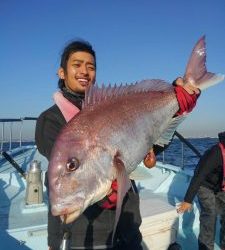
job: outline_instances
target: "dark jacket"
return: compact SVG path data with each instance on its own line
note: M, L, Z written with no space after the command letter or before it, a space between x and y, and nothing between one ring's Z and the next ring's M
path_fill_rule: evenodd
M218 144L213 146L208 150L207 150L201 158L195 170L194 175L189 186L185 196L184 201L187 202L192 203L193 200L198 191L200 186L203 186L208 188L214 191L215 194L222 190L223 170L223 159L221 151L218 145Z
M69 225L63 227L59 217L52 216L50 209L49 208L48 223L48 244L56 249L58 249L62 239L63 231L68 230L72 233L71 242L72 247L77 247L77 249L81 249L92 248L97 246L102 247L105 249L111 245L111 235L113 230L115 215L115 209L101 209L102 200L86 209L82 215L75 221ZM57 106L54 105L40 115L37 121L35 138L37 147L40 153L46 157L49 161L51 151L56 138L62 128L66 123L66 122L61 112ZM140 234L139 229L141 222L141 218L139 208L139 198L138 194L130 190L124 199L120 219L118 225L115 240L122 239L122 241L127 242L131 241L137 234ZM84 96L78 95L71 95L70 93L64 92L64 96L78 107L81 109L81 103Z

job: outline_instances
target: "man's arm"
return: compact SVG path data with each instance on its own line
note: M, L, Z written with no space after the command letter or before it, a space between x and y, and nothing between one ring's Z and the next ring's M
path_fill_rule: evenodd
M187 211L191 208L193 200L197 193L202 183L206 178L208 174L214 170L217 166L218 162L216 159L219 157L217 157L218 151L217 146L213 146L210 150L207 150L200 160L197 166L191 181L185 195L184 200L177 209L178 213L182 213Z
M56 106L53 106L53 107L41 114L38 119L36 124L35 137L35 142L40 153L46 157L49 161L50 157L51 151L55 141L61 129L65 124L66 123L64 118L61 113Z
M171 121L171 125L175 133L175 128L183 121L182 116L192 111L196 104L198 98L200 94L200 90L192 85L188 83L185 84L182 78L178 77L173 83L175 92L179 106L179 109L175 115L175 118ZM148 154L146 155L144 159L144 163L146 167L150 168L154 167L156 162L156 158L155 156L163 151L168 147L170 143L166 144L160 145L153 145L153 148L149 150ZM172 137L173 139L173 134Z

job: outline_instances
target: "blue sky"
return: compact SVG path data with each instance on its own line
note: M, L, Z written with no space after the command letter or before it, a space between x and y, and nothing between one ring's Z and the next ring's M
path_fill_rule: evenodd
M225 0L191 0L187 1L181 0L125 0L121 1L117 0L112 1L102 0L89 1L63 0L20 0L0 0L0 74L1 100L0 117L5 118L29 116L37 116L52 104L52 94L57 88L57 71L60 59L60 55L65 45L72 39L81 38L89 41L97 52L97 82L102 83L109 83L133 82L144 79L159 78L170 82L178 76L183 75L188 58L195 43L202 35L206 34L207 52L207 66L210 72L225 73ZM196 108L184 122L179 130L184 136L216 136L219 131L225 130L225 81L203 92Z

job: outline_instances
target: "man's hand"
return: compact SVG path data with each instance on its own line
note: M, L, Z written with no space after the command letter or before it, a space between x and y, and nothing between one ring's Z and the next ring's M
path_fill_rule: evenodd
M194 94L198 94L198 95L200 94L200 90L191 83L187 82L185 85L183 78L179 77L173 82L173 85L178 86L184 87L182 88L185 89L190 95Z
M195 106L198 98L200 94L200 90L197 88L191 83L184 83L183 78L179 77L173 82L174 88L179 106L179 109L177 113L175 114L178 116L187 113L191 112L192 110Z
M177 212L179 213L183 213L188 211L189 212L190 212L192 208L192 204L187 202L182 202L181 204L177 206Z
M145 157L144 160L144 164L147 168L151 168L155 166L156 162L156 158L153 150L152 148Z

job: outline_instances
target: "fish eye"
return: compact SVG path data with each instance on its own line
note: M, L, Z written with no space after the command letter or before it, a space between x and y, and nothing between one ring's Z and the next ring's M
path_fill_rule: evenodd
M67 162L66 166L68 171L72 171L71 172L76 170L79 166L79 162L78 159L74 158L72 158Z

